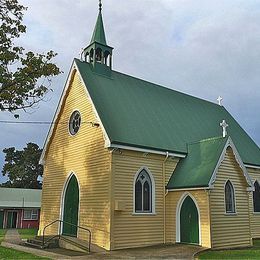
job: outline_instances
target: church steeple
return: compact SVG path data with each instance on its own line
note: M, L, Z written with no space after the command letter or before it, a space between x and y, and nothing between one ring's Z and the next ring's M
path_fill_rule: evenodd
M106 42L106 40L104 28L102 16L102 4L100 0L99 7L99 12L98 16L94 30L90 43L98 42L104 45L108 44Z
M84 58L85 61L91 64L94 71L100 74L102 74L106 76L111 76L112 64L112 54L113 48L107 45L106 40L105 32L103 23L102 14L102 5L101 0L99 0L99 11L95 27L92 36L90 43L84 50L83 52Z

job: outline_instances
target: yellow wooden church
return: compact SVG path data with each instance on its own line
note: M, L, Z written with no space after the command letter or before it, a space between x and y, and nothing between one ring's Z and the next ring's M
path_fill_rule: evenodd
M84 49L81 59L74 59L62 96L58 105L53 124L50 129L45 144L41 162L44 166L44 173L39 234L42 234L44 227L55 220L62 220L61 225L50 225L45 234L54 235L60 233L88 240L87 232L76 226L88 228L92 235L92 243L109 250L138 247L170 243L189 243L211 248L227 248L252 246L252 238L260 237L260 149L221 104L216 104L112 70L112 56L113 48L107 45L104 29L100 4L99 14L90 44Z

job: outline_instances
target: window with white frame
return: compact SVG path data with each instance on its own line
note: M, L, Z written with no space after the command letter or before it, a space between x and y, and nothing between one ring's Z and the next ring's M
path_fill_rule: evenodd
M253 200L254 208L254 212L259 212L260 214L260 186L258 182L259 181L255 181L254 186L255 189L253 193Z
M29 210L24 210L24 220L38 220L38 210L36 209L27 209Z
M138 213L151 213L152 211L152 204L153 206L152 199L152 190L153 190L151 178L145 169L143 169L138 175L135 182L135 212Z
M235 198L234 189L232 184L229 180L226 182L225 189L225 201L226 213L235 213Z

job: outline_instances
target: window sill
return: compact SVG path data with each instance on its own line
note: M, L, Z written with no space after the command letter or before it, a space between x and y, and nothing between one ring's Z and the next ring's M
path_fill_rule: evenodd
M23 221L37 221L39 219L23 219Z
M153 216L158 214L151 212L152 213L139 212L141 213L133 212L132 215L135 216Z
M224 213L225 216L236 216L237 215L236 211L235 213Z
M253 215L260 215L260 212L253 212Z

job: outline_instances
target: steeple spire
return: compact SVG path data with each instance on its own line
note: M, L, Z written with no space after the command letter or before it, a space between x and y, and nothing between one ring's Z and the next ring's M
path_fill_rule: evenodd
M99 0L99 12L98 16L94 30L91 40L90 44L97 42L101 44L106 45L106 40L104 28L102 16L102 5L101 0Z
M112 54L113 48L107 45L102 15L102 4L101 0L99 0L99 11L97 19L95 26L90 43L84 50L82 54L82 59L84 56L84 61L89 62L92 67L93 70L97 73L102 74L106 76L111 76L112 64Z

